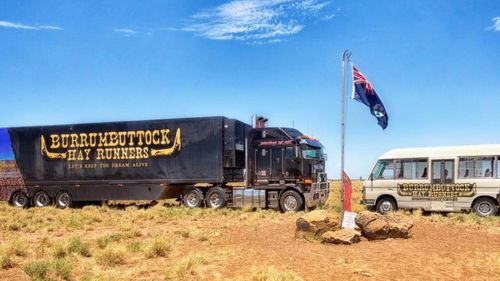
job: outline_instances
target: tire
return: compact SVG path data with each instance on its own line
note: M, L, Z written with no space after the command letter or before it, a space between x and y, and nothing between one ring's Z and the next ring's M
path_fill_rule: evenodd
M206 205L206 206L210 208L217 209L225 207L227 205L228 197L227 193L226 192L223 188L219 187L212 187L207 193L205 197Z
M489 198L484 197L478 199L474 202L473 209L476 214L482 217L484 217L491 216L496 214L498 210L498 206L497 206L495 201L491 198Z
M38 207L45 207L50 205L51 203L51 199L48 194L44 191L39 191L34 195L33 200L33 206Z
M197 208L202 207L204 199L203 193L200 189L196 188L193 187L184 193L182 197L182 201L185 206L189 208Z
M11 204L16 207L19 208L25 208L29 207L29 199L24 192L20 191L17 191L12 195Z
M380 214L385 214L390 212L397 211L397 206L395 200L389 197L384 197L380 199L377 204L376 207L377 212L382 213Z
M62 209L69 208L73 207L71 194L67 191L63 190L58 193L55 198L55 203L56 207Z
M280 207L283 212L294 212L301 211L304 207L304 201L299 193L293 190L288 190L283 193L280 198Z

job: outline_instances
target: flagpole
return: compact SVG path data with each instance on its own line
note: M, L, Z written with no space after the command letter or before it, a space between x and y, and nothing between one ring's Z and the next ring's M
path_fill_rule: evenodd
M342 60L342 102L341 106L342 106L341 110L342 114L341 125L341 169L340 173L341 183L341 221L343 220L344 214L344 202L345 188L342 176L343 174L345 162L345 136L346 114L346 62L349 62L352 54L350 50L346 49L343 53Z

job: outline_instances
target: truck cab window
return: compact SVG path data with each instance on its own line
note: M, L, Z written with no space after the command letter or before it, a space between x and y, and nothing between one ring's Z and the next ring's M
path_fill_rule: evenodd
M271 161L271 156L270 149L264 148L260 148L257 150L256 157L256 171L258 175L262 177L266 177L270 175Z
M376 164L373 173L373 179L377 180L378 179L394 179L394 161L392 160L379 160Z
M323 153L322 148L314 147L307 145L306 146L302 146L302 150L303 158L306 159L323 159Z

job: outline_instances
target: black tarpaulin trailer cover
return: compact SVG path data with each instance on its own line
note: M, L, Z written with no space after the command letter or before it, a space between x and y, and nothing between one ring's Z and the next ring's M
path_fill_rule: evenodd
M227 161L227 155L241 154L241 148L244 143L244 135L250 126L239 121L222 117L203 117L201 118L192 118L123 122L13 128L8 129L15 158L26 184L35 184L61 182L74 183L109 181L159 181L178 184L207 183L224 183L224 169L237 170L244 170L241 161ZM225 130L234 135L235 131L240 132L238 137L225 138Z

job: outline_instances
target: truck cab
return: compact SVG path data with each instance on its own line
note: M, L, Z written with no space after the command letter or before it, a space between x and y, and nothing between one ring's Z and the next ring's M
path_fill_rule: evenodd
M305 135L293 128L273 127L275 128L253 128L249 130L249 155L248 168L249 184L255 189L276 190L278 199L281 209L288 210L292 207L302 208L306 209L317 205L326 203L329 191L325 167L326 155L323 151L323 145L316 139ZM288 192L289 196L285 197L284 192ZM287 207L286 201L290 203ZM294 198L298 196L302 198Z

